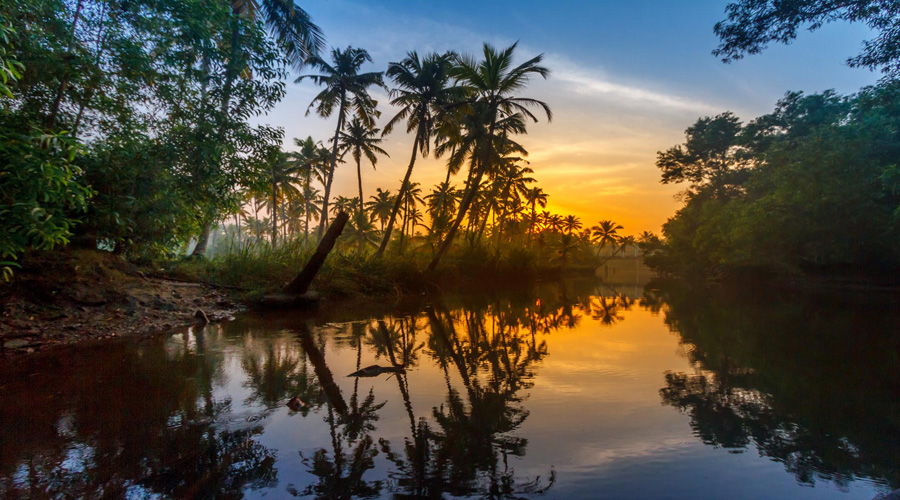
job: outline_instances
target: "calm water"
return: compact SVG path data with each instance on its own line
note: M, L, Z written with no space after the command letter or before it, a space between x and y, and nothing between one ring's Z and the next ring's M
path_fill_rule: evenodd
M760 293L606 286L592 283L547 284L533 289L373 311L350 307L312 317L298 314L255 316L138 343L118 343L0 363L0 497L129 498L355 498L869 498L900 486L900 315L892 305L792 297L775 291ZM349 378L361 366L406 364L405 373ZM296 396L303 404L286 406Z

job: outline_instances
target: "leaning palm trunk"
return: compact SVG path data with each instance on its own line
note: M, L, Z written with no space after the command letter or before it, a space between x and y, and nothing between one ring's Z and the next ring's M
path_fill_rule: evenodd
M376 253L376 257L380 258L383 254L390 240L392 229L401 206L404 195L409 186L409 182L415 163L421 138L422 131L422 127L420 126L415 139L409 165L396 200L392 209L390 217L381 243Z
M492 117L488 131L485 148L481 161L476 164L477 172L468 187L468 191L461 201L458 214L444 241L430 263L426 270L427 273L432 273L436 268L443 256L449 248L455 237L460 225L477 193L479 187L484 173L487 169L488 161L490 157L490 151L493 145L493 141L496 124L496 113Z
M478 172L469 187L460 204L458 213L445 238L426 270L428 274L435 270L443 256L449 248L452 243L454 238L474 199L481 181L484 169L479 167Z

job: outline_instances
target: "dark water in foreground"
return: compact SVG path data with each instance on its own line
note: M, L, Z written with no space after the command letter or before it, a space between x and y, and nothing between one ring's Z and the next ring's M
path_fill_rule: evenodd
M0 497L131 498L278 498L301 496L320 498L869 498L900 486L900 316L893 305L790 297L783 294L610 287L591 283L566 283L506 294L484 295L375 313L352 310L325 312L315 319L296 314L253 317L138 343L118 343L0 363ZM406 363L406 373L360 378L346 376L360 367ZM304 404L290 409L286 402L296 395Z

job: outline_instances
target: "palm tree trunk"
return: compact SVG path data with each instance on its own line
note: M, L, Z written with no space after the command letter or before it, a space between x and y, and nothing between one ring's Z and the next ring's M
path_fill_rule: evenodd
M331 167L328 173L327 180L324 187L323 205L318 230L318 239L321 240L325 230L328 220L328 204L334 173L336 167L338 143L339 135L343 125L346 103L346 96L342 95L338 117L338 121L333 139L332 158Z
M277 199L277 184L273 163L272 176L273 174L272 185L272 201L271 205L272 217L272 245L273 249L276 245L277 233L277 205L276 207Z
M392 229L406 190L408 189L410 176L413 170L422 136L424 128L420 123L414 142L412 153L406 174L401 185L400 191L394 204L389 221L386 227L382 241L376 253L376 257L381 258L390 240Z
M357 162L358 185L359 199L359 213L362 214L364 213L363 194L361 176L361 163L358 159Z
M443 256L449 248L452 242L455 237L459 227L467 212L474 198L481 180L483 172L479 165L478 173L469 187L468 186L467 192L461 201L457 215L444 240L426 270L427 274L433 272L436 268Z
M532 213L529 232L532 238L532 242L533 242L534 236L534 231L536 219L536 201L535 201L533 202L532 203Z
M480 182L487 167L490 150L493 146L493 135L495 131L496 119L496 112L493 112L487 136L487 143L483 157L477 165L477 174L473 181L468 187L468 192L461 201L458 214L439 249L426 269L426 273L432 273L436 268L443 256L449 248L457 232L460 225L474 198L480 185Z

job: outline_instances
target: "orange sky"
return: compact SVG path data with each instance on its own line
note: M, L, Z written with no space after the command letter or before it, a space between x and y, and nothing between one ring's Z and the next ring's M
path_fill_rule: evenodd
M489 11L498 7L488 3L478 13L442 3L367 3L354 0L308 0L304 6L323 29L330 46L367 48L373 59L362 71L381 71L413 48L421 54L431 51L478 52L484 41L503 48L518 40L519 61L542 53L552 76L547 80L532 81L522 95L543 100L553 108L554 121L529 124L529 134L516 138L529 152L533 176L550 196L550 211L577 215L587 227L607 218L624 225L623 235L634 235L646 230L655 232L681 205L673 198L684 186L660 185L655 153L684 141L683 131L699 118L731 110L745 120L771 111L787 90L852 92L878 78L867 70L847 68L843 61L858 51L860 41L868 36L865 26L832 24L787 46L773 46L761 54L725 66L709 54L717 42L711 27L721 16L726 2L670 3L537 3L497 24ZM311 82L291 83L284 100L261 121L285 128L285 147L292 149L294 136L326 141L333 135L336 119L303 115L319 89ZM380 159L377 170L363 164L363 188L367 199L378 186L396 191L408 165L412 138L397 129L383 144L392 157ZM419 158L412 178L427 190L445 178L443 162ZM334 195L356 196L356 165L344 164L335 174ZM372 91L383 113L379 127L393 115L385 91Z

